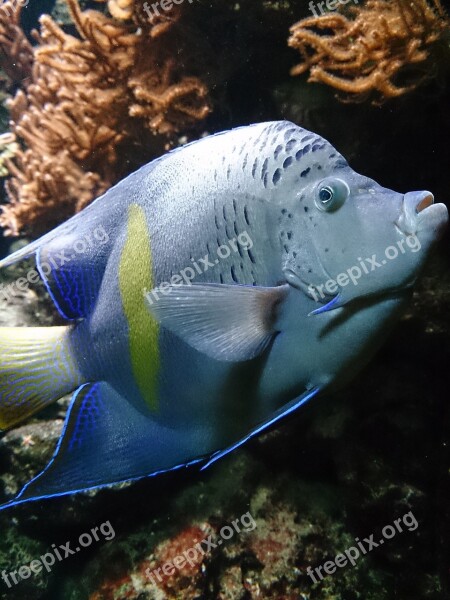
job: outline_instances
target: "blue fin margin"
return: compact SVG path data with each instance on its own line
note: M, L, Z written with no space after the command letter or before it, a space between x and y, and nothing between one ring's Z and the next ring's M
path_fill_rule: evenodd
M281 409L272 417L257 427L236 443L205 458L204 456L187 461L168 459L173 466L157 468L151 466L152 461L161 463L161 454L167 462L167 450L174 447L174 441L165 437L163 445L156 444L157 452L151 455L149 446L153 445L158 437L158 426L128 403L105 382L83 384L74 394L66 418L62 433L53 456L46 468L26 484L16 497L12 501L0 506L0 511L29 502L58 497L104 488L119 483L132 482L189 467L201 463L205 463L200 470L202 471L297 410L321 390L317 387L311 389ZM112 410L113 416L109 424L116 426L125 424L125 432L134 424L139 430L132 439L116 434L105 439L113 446L101 445L99 440L105 432L112 433L104 423L114 406L110 406L115 402L120 402L120 412ZM76 485L77 478L89 479L89 469L91 479L96 477L98 482ZM98 448L106 461L96 460L86 461L83 456L98 457ZM118 440L120 457L117 461L111 460L117 451L116 444ZM186 454L187 450L178 441L177 447L181 454ZM72 458L72 474L70 467L72 451L76 454ZM64 490L64 477L69 480ZM96 454L91 455L92 447L97 450ZM130 456L126 450L134 452L134 456ZM69 484L71 473L73 484ZM102 407L109 409L103 413ZM103 474L109 470L110 475Z
M269 420L260 425L239 441L225 449L224 449L213 454L208 460L206 464L202 466L200 470L204 470L223 457L243 445L251 439L262 433L281 420L298 409L309 400L315 396L320 390L319 386L308 391L289 403L281 409Z
M131 482L184 468L204 461L204 457L178 462L167 457L174 440L167 437L157 448L158 452L151 454L151 447L162 433L157 424L132 406L105 382L83 384L77 389L72 398L66 417L63 430L52 458L45 469L28 482L13 500L0 506L0 510L30 502L108 487L118 483ZM156 468L151 462L163 463L161 455L174 466ZM129 438L127 434L130 429L134 432L133 438ZM186 453L181 446L181 454ZM75 485L80 480L85 482ZM90 478L91 483L85 481Z

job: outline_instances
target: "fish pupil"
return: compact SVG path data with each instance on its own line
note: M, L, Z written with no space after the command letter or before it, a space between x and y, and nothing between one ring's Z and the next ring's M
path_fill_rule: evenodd
M327 187L325 187L320 190L319 194L319 198L322 203L328 203L332 200L333 196L333 192L331 188Z

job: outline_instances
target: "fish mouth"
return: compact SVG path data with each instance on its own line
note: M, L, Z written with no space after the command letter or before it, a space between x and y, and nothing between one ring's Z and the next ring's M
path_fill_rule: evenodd
M448 221L448 212L446 206L440 203L435 204L433 194L428 191L407 192L403 197L400 215L395 222L396 227L400 233L406 236L414 236L420 231L431 231L435 232L437 238L441 236Z

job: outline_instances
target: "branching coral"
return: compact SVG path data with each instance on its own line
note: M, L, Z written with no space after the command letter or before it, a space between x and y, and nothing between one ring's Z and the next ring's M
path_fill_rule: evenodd
M0 177L8 176L9 172L4 162L12 158L17 154L19 150L19 146L16 141L15 135L10 133L5 133L0 135Z
M94 10L81 12L77 0L67 0L79 37L67 34L48 16L42 16L40 34L35 34L38 46L34 48L31 82L25 90L19 90L11 104L12 131L27 146L8 167L12 176L6 185L10 203L3 208L0 223L10 233L25 232L35 234L41 233L80 209L139 164L148 160L155 142L155 134L159 134L159 151L170 136L204 118L209 110L207 87L199 79L184 75L183 68L174 62L173 30L165 28L156 35L152 23L143 19L140 24L118 22ZM171 25L177 25L174 17Z
M31 74L33 59L33 50L30 43L21 29L19 24L22 5L18 4L16 0L8 0L0 6L0 63L2 70L6 73L11 83L25 85Z
M423 82L433 76L434 52L440 41L448 38L449 22L439 0L432 0L432 6L425 0L369 0L362 6L349 9L352 18L336 13L303 19L291 28L290 46L300 51L304 61L290 71L294 76L310 71L309 81L321 82L347 94L346 100L359 101L374 93L379 102L401 95L414 89Z
M108 8L112 16L117 19L122 20L128 20L132 18L133 12L134 0L108 0Z

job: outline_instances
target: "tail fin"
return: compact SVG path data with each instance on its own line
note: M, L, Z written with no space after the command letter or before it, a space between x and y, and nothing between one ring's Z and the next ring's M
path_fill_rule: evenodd
M71 355L68 333L72 327L46 327L0 328L0 429L7 429L17 424L54 401L77 388L83 381Z

